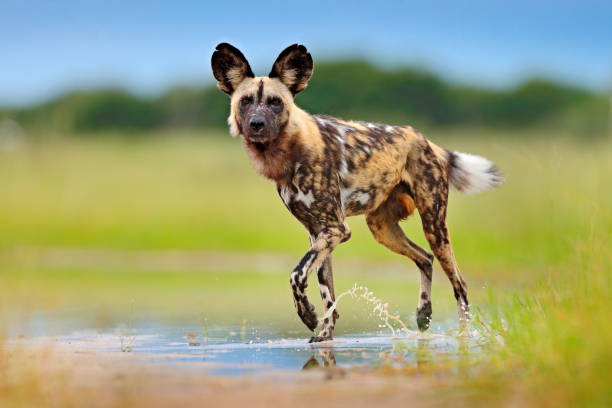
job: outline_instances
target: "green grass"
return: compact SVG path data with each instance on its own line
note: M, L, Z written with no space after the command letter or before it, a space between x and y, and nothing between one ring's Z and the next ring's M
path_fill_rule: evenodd
M283 327L301 327L292 310L287 273L307 248L307 236L301 225L284 209L273 184L255 174L238 140L207 133L183 133L130 140L114 137L41 139L13 152L0 152L0 306L5 316L42 310L52 311L75 310L103 323L125 319L132 300L137 312L198 320L203 312L211 321L265 323L273 320ZM476 325L493 339L490 358L457 385L480 402L488 393L541 405L609 405L612 400L609 372L612 368L611 288L612 186L611 145L605 140L577 141L554 135L498 133L493 135L464 131L428 135L439 145L486 156L498 164L508 180L499 190L473 197L452 193L448 215L455 253L469 285L472 303L479 308ZM337 292L350 287L356 281L369 287L411 322L417 294L418 276L413 266L375 243L361 217L349 219L354 237L334 252L341 266L335 270ZM165 251L171 249L226 252L230 264L234 253L272 252L292 260L254 271L207 268L138 268L136 263L114 268L108 265L46 264L25 255L57 247L134 252L138 250ZM438 269L434 281L434 318L445 319L453 315L451 289ZM344 330L377 327L364 309L350 301L340 307ZM417 216L403 224L409 236L426 246ZM358 259L382 266L354 275L345 261ZM384 269L387 261L406 262L406 275L398 277ZM313 300L319 299L314 278L309 288Z
M470 379L467 384L468 388L479 390L499 390L512 400L514 391L535 406L609 406L612 402L612 390L609 373L612 368L612 328L609 323L612 312L612 301L610 295L612 288L612 257L610 253L611 232L609 228L601 235L597 233L585 238L567 269L549 271L540 278L538 285L514 291L509 294L492 293L477 326L496 343L502 338L502 345L494 348L493 358L480 375Z
M73 139L36 143L22 150L0 155L0 184L3 190L0 205L0 246L18 245L155 249L173 248L286 252L299 256L306 250L308 240L304 229L284 208L272 183L258 176L251 167L239 141L213 134L185 134L177 136L129 142L117 139L77 140ZM513 267L557 265L568 261L574 238L586 231L592 222L610 224L612 195L607 187L612 183L609 147L600 141L588 145L562 140L547 142L540 139L529 141L530 135L501 134L494 138L466 138L465 134L430 136L438 143L446 147L485 155L497 163L507 177L507 183L497 192L468 197L452 193L448 218L459 263L471 267ZM338 256L358 254L378 258L389 257L388 251L373 242L362 217L348 219L354 234L351 241L337 250ZM425 246L419 221L417 216L404 224L409 235Z

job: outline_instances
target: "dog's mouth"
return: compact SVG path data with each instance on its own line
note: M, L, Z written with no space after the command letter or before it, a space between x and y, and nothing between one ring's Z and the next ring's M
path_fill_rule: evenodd
M270 141L252 138L248 137L248 142L258 151L262 153L269 147L270 143Z
M256 149L260 152L264 152L267 148L268 147L268 143L260 142L254 142L253 144Z

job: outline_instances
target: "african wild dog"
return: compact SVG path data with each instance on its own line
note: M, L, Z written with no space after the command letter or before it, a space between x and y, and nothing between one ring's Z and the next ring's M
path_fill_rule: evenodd
M212 69L219 88L231 97L231 113L228 120L231 134L241 138L257 170L266 177L276 182L278 193L289 210L306 228L310 235L310 248L291 273L290 282L298 315L308 328L314 332L319 322L305 292L308 277L313 271L317 271L325 312L331 307L335 298L330 255L336 246L350 238L351 233L344 218L365 213L367 224L376 240L394 252L408 256L421 271L421 287L417 310L417 325L422 330L428 329L431 317L431 287L433 255L407 238L398 224L418 209L424 232L431 248L453 286L460 320L469 319L467 288L455 260L446 223L446 213L449 185L468 194L491 189L501 184L502 176L491 162L481 157L445 150L432 143L410 126L397 126L342 120L327 116L309 114L294 105L294 96L304 90L313 71L312 57L303 45L293 44L281 52L267 77L256 77L242 53L228 43L220 43L212 56ZM332 339L334 326L338 315L335 309L331 317L323 319L321 331L310 342Z

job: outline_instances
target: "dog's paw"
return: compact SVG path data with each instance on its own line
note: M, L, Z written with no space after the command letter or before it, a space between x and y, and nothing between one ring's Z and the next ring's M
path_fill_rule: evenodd
M418 328L422 332L426 331L430 326L432 311L431 302L427 301L419 310L417 307L417 315L416 319Z
M309 343L323 342L324 341L333 340L333 326L331 327L325 327L320 331L318 335L312 337L309 341Z
M311 337L309 341L309 343L316 343L326 341L333 340L333 337L330 335L323 335L319 334L319 335Z
M318 324L318 319L312 304L309 304L307 307L299 310L298 314L302 321L311 331L315 330Z

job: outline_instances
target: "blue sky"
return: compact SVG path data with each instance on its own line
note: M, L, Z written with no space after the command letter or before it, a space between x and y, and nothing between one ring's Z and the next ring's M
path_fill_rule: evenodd
M360 56L386 66L414 64L429 68L451 80L495 87L510 86L531 75L547 76L561 81L583 85L601 91L612 89L612 1L495 1L445 2L441 1L361 2L218 1L214 2L102 1L26 1L0 0L0 105L23 105L46 99L69 89L110 85L123 87L144 95L154 95L176 84L198 85L212 81L210 56L217 42L229 41L243 50L257 74L266 74L278 53L287 45L298 41L307 45L316 60L337 57Z

